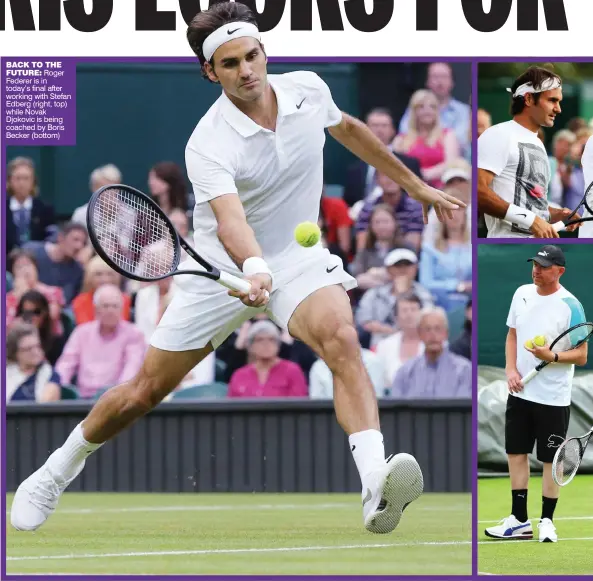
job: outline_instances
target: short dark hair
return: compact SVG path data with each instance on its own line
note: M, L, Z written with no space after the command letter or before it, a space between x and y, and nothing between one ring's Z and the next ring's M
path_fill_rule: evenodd
M398 306L400 302L416 303L422 310L423 304L420 298L414 292L410 291L403 294L397 299L395 307L395 311L397 312Z
M21 258L27 258L38 270L38 263L36 258L34 254L31 250L25 249L19 247L14 249L9 253L8 258L8 271L12 273L13 272L14 264Z
M59 232L62 236L66 236L74 231L79 231L84 232L85 235L88 236L88 232L86 227L82 224L77 222L67 222L60 228Z
M532 66L527 69L523 74L516 79L511 88L512 94L523 84L530 83L537 89L541 87L543 83L551 79L555 79L562 82L560 77L552 71L547 68ZM513 97L511 107L511 115L514 116L523 112L525 108L525 96ZM534 93L533 98L536 105L539 101L541 93Z
M187 39L191 48L198 58L202 69L202 76L209 80L204 69L204 64L207 62L203 52L203 44L207 37L216 30L228 23L233 22L244 22L253 24L257 26L257 20L255 15L251 9L241 2L232 2L224 1L213 5L207 10L199 12L192 20L187 29Z
M389 116L393 122L393 115L390 110L386 107L374 107L366 114L365 118L368 120L369 117L374 114L381 115Z

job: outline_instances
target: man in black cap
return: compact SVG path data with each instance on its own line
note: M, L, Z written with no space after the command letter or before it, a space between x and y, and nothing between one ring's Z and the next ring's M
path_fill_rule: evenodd
M552 479L552 463L556 450L566 437L570 414L571 393L574 365L585 365L587 361L587 343L571 351L569 338L566 345L558 344L552 353L549 346L558 336L573 326L587 321L582 304L559 282L566 269L566 260L561 247L546 244L531 259L533 284L521 285L514 294L507 321L509 329L506 342L506 371L509 392L506 411L505 441L512 491L512 514L498 525L487 529L484 534L495 539L532 538L533 530L527 515L527 497L529 477L529 455L537 442L537 457L543 464L542 513L538 526L540 542L556 542L558 537L552 521L560 490ZM552 362L524 386L521 379L542 360Z

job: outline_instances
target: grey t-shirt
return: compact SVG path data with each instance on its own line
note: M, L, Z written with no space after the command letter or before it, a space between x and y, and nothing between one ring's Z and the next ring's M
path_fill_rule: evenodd
M38 266L39 280L43 283L52 286L62 287L66 303L69 304L80 291L83 279L84 271L81 265L76 260L66 260L62 262L53 262L46 251L46 243L33 241L24 245L24 249L31 251L35 256Z

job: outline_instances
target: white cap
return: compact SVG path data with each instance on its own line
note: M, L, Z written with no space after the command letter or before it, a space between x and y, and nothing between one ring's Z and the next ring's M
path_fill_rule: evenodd
M387 267L392 266L402 261L408 261L416 265L418 261L417 255L411 250L406 248L398 248L388 253L384 260L384 265Z
M471 181L471 173L467 170L461 167L451 167L442 174L441 181L446 184L453 179L457 178L462 179L466 181Z

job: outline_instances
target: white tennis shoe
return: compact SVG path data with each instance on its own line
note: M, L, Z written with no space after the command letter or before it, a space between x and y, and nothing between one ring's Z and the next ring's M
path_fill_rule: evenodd
M529 519L522 523L513 515L501 520L498 525L485 529L486 536L497 539L529 539L533 538L533 531L531 522Z
M404 509L421 495L423 491L423 477L421 469L414 457L405 453L401 453L387 459L385 466L367 475L363 480L362 500L363 504L363 516L365 527L368 531L375 533L388 533L392 531L398 526Z
M543 518L538 524L539 538L539 542L557 542L558 539L555 526L551 520L547 518Z
M82 461L80 468L72 478L65 480L56 475L52 474L48 466L48 462L22 482L16 492L12 503L10 515L12 527L20 531L34 531L42 525L56 509L60 496L68 486L84 468L85 461Z

